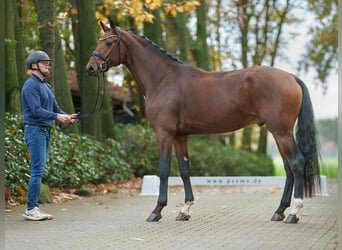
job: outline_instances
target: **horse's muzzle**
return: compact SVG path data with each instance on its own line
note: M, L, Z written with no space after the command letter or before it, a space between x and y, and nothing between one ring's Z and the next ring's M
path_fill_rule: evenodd
M87 65L86 68L87 74L90 76L97 76L98 74L98 69L94 68L93 65Z

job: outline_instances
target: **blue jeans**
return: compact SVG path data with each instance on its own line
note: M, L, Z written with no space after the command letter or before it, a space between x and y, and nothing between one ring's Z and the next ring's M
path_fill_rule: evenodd
M29 148L31 163L31 173L28 185L27 205L27 209L30 210L35 207L39 207L39 202L41 182L45 170L50 143L50 132L45 128L38 126L25 125L24 134L25 141Z

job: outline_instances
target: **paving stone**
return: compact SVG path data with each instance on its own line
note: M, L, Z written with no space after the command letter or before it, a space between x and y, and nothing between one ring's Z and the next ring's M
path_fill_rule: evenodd
M337 191L337 183L328 181L329 196L320 196L304 200L304 207L298 224L290 225L280 222L271 222L270 218L280 202L282 189L278 187L253 187L223 186L194 187L195 203L191 208L191 217L189 221L182 222L174 220L180 211L179 204L184 202L184 193L182 188L176 187L170 188L168 205L162 212L163 218L157 223L144 222L156 204L157 196L132 196L127 194L95 196L58 204L41 204L41 210L54 215L54 220L36 222L25 221L21 216L26 207L19 206L5 212L5 249L113 249L150 249L154 250L171 249L264 249L338 249L337 240L337 216L338 212Z

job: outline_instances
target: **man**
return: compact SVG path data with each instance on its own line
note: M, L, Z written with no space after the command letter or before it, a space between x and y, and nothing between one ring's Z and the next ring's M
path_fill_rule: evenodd
M29 148L31 163L31 174L28 184L27 209L23 215L26 220L38 220L53 219L52 215L42 213L39 208L39 201L41 182L45 169L50 142L50 132L55 120L65 123L73 123L77 122L77 114L68 115L58 105L51 87L45 80L49 73L49 67L50 57L43 51L34 51L27 57L27 68L33 72L24 85L21 93L22 103L22 108L24 119L24 139Z

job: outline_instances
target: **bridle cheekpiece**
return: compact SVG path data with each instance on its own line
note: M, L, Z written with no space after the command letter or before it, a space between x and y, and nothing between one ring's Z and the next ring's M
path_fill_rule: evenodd
M112 55L114 51L118 48L119 60L119 65L121 60L120 57L120 46L121 34L121 30L118 26L117 29L117 33L116 35L112 35L102 38L98 39L101 41L103 41L113 37L117 37L115 45L113 46L108 56L103 55L101 52L94 50L96 51L92 52L91 56L97 57L103 60L103 63L98 63L97 59L96 61L98 68L101 72L104 72L108 70L109 68L109 62Z

